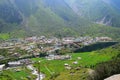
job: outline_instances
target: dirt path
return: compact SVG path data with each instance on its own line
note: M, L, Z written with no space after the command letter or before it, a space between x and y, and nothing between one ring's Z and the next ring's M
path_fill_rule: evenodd
M40 80L44 80L42 79L45 78L45 75L41 73L40 74L40 75L39 74L37 70L31 65L28 65L27 68L31 70L32 70L32 74L36 75L37 76L36 80L39 80L39 76L40 76L40 79Z

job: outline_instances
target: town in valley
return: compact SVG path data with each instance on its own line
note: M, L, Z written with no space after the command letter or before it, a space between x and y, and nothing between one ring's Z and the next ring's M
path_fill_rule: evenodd
M31 74L35 75L37 79L36 80L44 79L46 75L42 73L32 65L36 63L39 64L40 61L42 61L43 60L36 61L32 60L32 58L44 58L44 60L52 61L53 60L68 60L72 59L72 55L71 54L75 51L84 47L85 46L87 46L98 43L115 42L112 38L108 37L91 37L87 36L83 37L68 37L58 38L54 37L48 38L44 36L39 36L41 37L35 36L31 36L33 37L21 38L16 38L3 41L1 41L0 48L1 53L3 50L4 54L0 54L0 71L8 70L12 70L11 69L17 72L19 72L23 69L19 68L24 66L32 71ZM70 70L72 68L68 63L64 63L64 68ZM75 64L73 65L78 64L78 61L74 61L71 63ZM79 56L76 58L79 60L83 59ZM52 72L45 66L47 70L52 74ZM28 78L31 76L27 76ZM45 65L42 65L40 66L44 66ZM21 78L22 80L22 77Z

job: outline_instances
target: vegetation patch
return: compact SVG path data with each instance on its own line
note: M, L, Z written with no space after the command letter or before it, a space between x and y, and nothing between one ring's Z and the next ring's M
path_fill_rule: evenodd
M0 40L6 40L10 38L10 35L6 33L2 33L1 35L0 33Z
M3 70L0 74L0 80L35 80L36 76L31 74L31 71L24 67L22 68L18 68L6 70Z

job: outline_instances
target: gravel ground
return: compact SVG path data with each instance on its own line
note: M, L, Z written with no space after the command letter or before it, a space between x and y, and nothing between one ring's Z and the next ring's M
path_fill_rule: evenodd
M118 75L114 75L108 78L104 79L105 80L120 80L120 74L116 74Z

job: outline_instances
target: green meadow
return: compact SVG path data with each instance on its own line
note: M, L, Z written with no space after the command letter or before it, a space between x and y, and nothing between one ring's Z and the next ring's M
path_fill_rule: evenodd
M69 60L50 60L50 61L43 58L33 58L32 60L36 62L34 65L36 68L40 69L40 71L46 75L46 78L50 77L52 75L57 74L61 74L59 73L70 71L66 69L65 68L64 64L66 64L66 63L70 65L73 69L79 66L80 66L84 68L89 69L90 67L94 67L96 64L111 60L113 56L110 55L110 56L107 54L102 54L94 52L85 52L83 53L74 53L70 54L72 55L72 58ZM77 64L73 64L73 62L74 62L76 61L79 63ZM39 63L37 62L42 61ZM77 59L80 58L82 59Z

